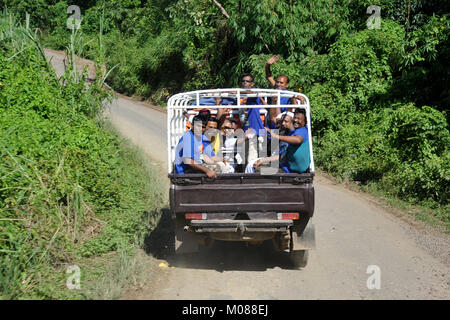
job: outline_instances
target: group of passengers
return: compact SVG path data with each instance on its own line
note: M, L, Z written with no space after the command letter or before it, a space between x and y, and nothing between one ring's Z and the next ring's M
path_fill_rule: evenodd
M281 97L279 105L287 107L269 108L268 117L261 117L260 108L248 108L236 118L228 117L231 109L217 108L217 115L212 115L210 109L201 109L197 115L189 117L190 128L180 139L176 148L175 157L175 174L194 173L204 173L210 178L215 178L217 172L226 173L242 172L253 173L264 164L278 163L279 171L287 173L302 173L307 171L310 163L309 140L305 109L287 106L305 103L302 97ZM272 77L270 66L277 61L278 57L274 56L266 62L266 78L272 87L279 90L287 90L289 86L289 78L285 75L278 76L276 80ZM241 104L252 106L261 105L261 109L267 103L263 98L249 97L241 99ZM250 74L243 74L240 79L242 88L251 89L254 85L254 77ZM258 157L258 144L261 151L264 137L266 136L267 157ZM220 105L227 104L236 105L236 101L226 101L216 97L214 105ZM278 139L279 147L276 151L271 151L271 139ZM270 103L277 104L277 97L272 97ZM247 155L246 160L240 155Z

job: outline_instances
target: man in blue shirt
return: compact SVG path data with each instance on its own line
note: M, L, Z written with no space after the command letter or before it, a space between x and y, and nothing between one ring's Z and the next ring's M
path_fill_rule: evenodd
M264 125L261 118L260 113L260 108L246 108L247 118L244 113L240 114L241 123L244 131L246 132L246 139L249 139L248 143L246 143L247 157L247 161L250 162L258 157L258 149L257 151L258 137L261 130L264 131ZM246 73L241 75L240 80L241 84L241 88L246 89L252 89L254 85L254 76L248 73ZM252 97L245 97L241 99L241 104L244 105L254 106L262 104L260 98ZM245 94L247 92L243 91L241 92ZM241 108L240 111L244 111Z
M247 121L243 124L243 128L245 132L248 128L253 128L258 135L259 130L265 128L260 117L260 108L248 108L247 111ZM241 77L241 88L248 89L253 88L254 84L254 79L253 75L249 74L243 74ZM242 99L242 103L246 105L262 105L261 101L255 97L250 97Z
M265 70L266 74L266 78L269 82L272 88L280 90L287 91L289 87L289 79L287 75L279 75L275 81L274 77L273 77L270 69L272 64L276 63L279 59L279 57L275 55L267 61ZM280 105L285 105L298 104L299 100L304 105L304 98L300 96L298 99L294 98L286 97L280 97ZM282 107L280 108L271 108L270 116L269 121L275 122L275 117L280 113L287 111L289 107ZM277 98L272 98L272 104L277 104Z
M301 139L301 144L290 144L287 150L287 158L289 169L294 172L298 172L300 173L305 172L308 170L310 163L310 159L309 138L306 120L306 113L304 109L296 108L294 114L293 125L295 129L294 135L298 135Z
M266 72L266 78L269 82L271 87L275 89L282 90L287 90L289 87L289 79L287 75L282 75L278 76L276 81L272 75L271 70L271 65L275 63L279 60L278 56L275 55L267 61L265 70ZM291 98L287 97L280 97L280 105L287 105L291 104ZM284 112L287 111L287 107L282 107L280 112ZM276 98L272 98L272 104L276 104ZM273 115L276 116L277 114Z
M175 173L179 174L203 172L210 178L216 178L216 172L203 165L203 163L215 164L214 153L208 139L203 135L206 130L207 119L208 118L196 115L193 120L193 127L182 136L176 148L175 157Z

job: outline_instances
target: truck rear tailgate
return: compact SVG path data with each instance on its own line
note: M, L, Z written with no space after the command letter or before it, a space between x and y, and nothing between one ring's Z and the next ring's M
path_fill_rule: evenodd
M170 192L171 206L173 213L185 213L244 212L299 212L312 216L314 209L314 189L312 184L313 174L286 174L266 175L244 174L218 175L216 179L209 179L202 175L197 174L175 175L170 175L172 182Z

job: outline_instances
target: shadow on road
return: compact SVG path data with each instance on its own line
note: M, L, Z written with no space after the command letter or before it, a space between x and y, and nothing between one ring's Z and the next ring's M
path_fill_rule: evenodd
M158 259L164 259L172 266L180 268L201 269L208 269L215 270L219 272L228 271L263 271L277 267L284 269L293 269L287 252L276 252L271 242L267 241L258 246L251 245L247 246L244 242L215 241L212 247L208 249L200 248L198 253L175 255L174 248L174 223L170 216L170 212L168 208L164 208L161 213L161 217L155 229L147 237L145 243L145 251Z
M174 223L170 216L170 212L169 208L163 208L160 212L156 212L153 216L161 216L155 228L149 233L145 239L144 246L145 252L153 256L158 259L165 259L169 256L174 254L174 247L175 243L174 234Z

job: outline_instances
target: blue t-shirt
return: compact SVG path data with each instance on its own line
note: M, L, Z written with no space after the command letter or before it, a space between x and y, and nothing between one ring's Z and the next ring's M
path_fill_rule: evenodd
M291 98L289 97L280 97L280 105L290 105L291 103ZM281 107L281 112L284 112L288 110L287 106L286 108ZM282 90L285 91L289 91L286 89Z
M303 137L303 142L299 145L289 144L287 151L287 161L289 169L294 172L301 173L305 172L309 167L310 163L309 140L307 126L300 128L296 129L291 135L299 135Z
M287 159L287 149L289 145L287 142L281 141L279 143L280 152L279 153L279 165L282 170L286 173L290 173L289 165ZM294 135L295 131L296 130L293 130L288 133L288 136L290 136Z
M291 98L289 97L285 97L281 96L280 99L280 103L278 104L283 105L290 105L291 103ZM284 112L288 110L288 108L286 107L280 107L282 113L283 112ZM289 91L286 89L282 90L285 91Z
M205 154L213 158L215 155L209 142L203 134L200 139L195 137L193 131L189 129L180 139L178 144L176 148L175 157L175 174L184 174L186 170L190 168L190 166L184 163L183 158L188 158L192 159L197 162L202 163L201 155Z
M213 97L203 97L199 99L199 105L202 106L216 106L216 99ZM236 100L237 102L236 98L232 98L224 97L226 98L221 98L221 104L224 105L235 105L237 104ZM193 105L197 105L197 100L195 100L190 104Z
M279 166L285 173L289 173L290 171L288 167L287 156L287 149L289 145L287 142L282 141L278 140L279 142L279 149L277 152L275 151L271 153L271 156L278 155L279 155ZM290 131L287 135L289 136L293 134L294 134L294 130Z
M215 98L211 97L203 97L199 99L199 105L202 106L214 106L216 105L216 101ZM193 105L197 105L197 100L195 100L190 104Z
M236 98L224 97L222 98L221 99L221 104L224 105L237 105L237 100Z
M259 135L261 130L263 130L265 134L264 125L262 122L260 115L260 108L248 108L247 111L248 113L247 120L243 127L244 131L246 131L250 128L254 129L257 135ZM262 103L259 98L255 97L249 97L248 99L247 97L246 105L262 105Z

